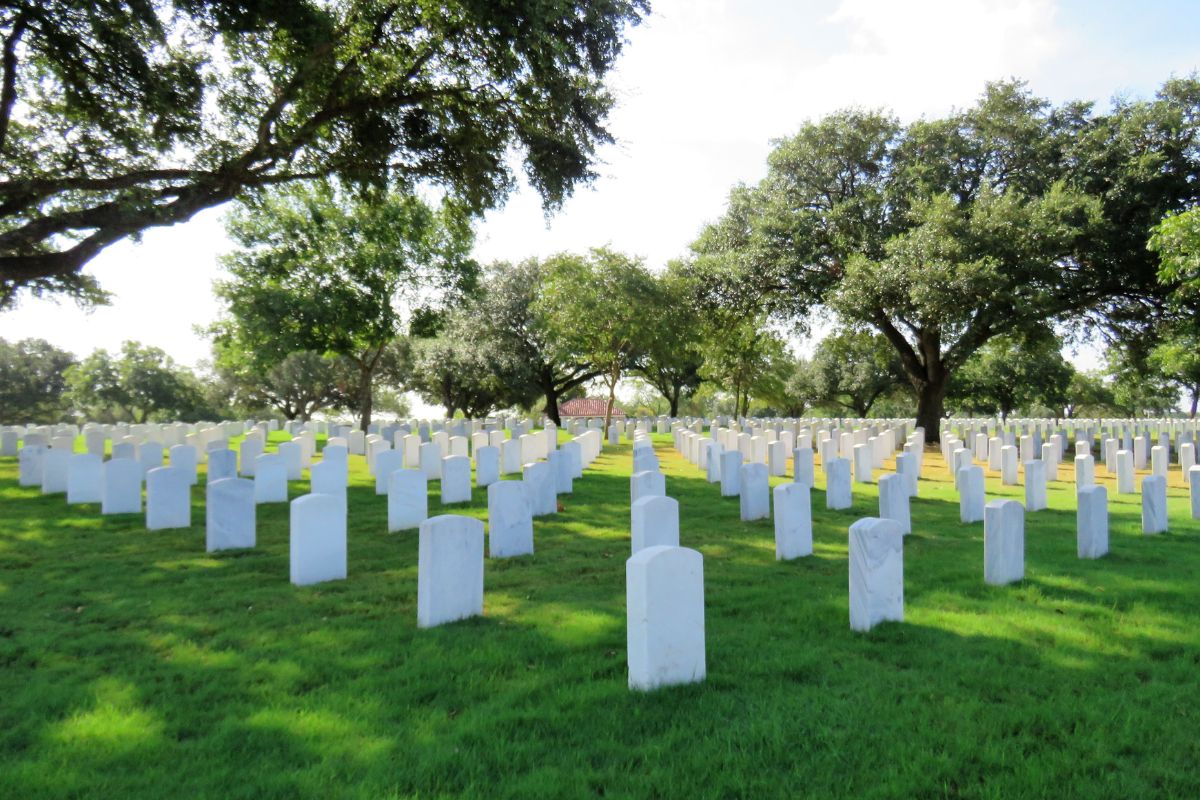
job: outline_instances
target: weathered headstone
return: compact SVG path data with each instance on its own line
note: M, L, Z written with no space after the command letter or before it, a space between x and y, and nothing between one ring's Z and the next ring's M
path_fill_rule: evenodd
M391 472L388 487L388 531L393 532L417 527L428 518L428 479L421 469L402 469Z
M489 555L493 558L500 558L534 553L533 523L532 508L527 489L523 481L495 481L488 486L488 529Z
M420 524L418 552L418 596L417 607L418 627L427 628L482 614L484 582L484 525L480 520L464 516L440 515L426 520Z
M1024 510L1019 502L1007 498L990 501L986 506L984 522L984 577L986 584L1001 585L1022 580L1024 576Z
M754 462L740 466L740 517L743 522L764 519L770 516L770 495L768 470L765 464Z
M1156 534L1168 531L1168 520L1166 500L1166 479L1159 475L1151 475L1143 479L1141 488L1142 500L1142 528L1144 534Z
M206 552L213 552L226 549L253 548L256 543L256 507L254 495L254 481L240 478L228 478L206 484Z
M795 482L778 485L773 489L776 556L777 560L787 560L810 555L813 551L812 522L810 487L802 483Z
M157 467L146 472L146 529L157 530L191 527L190 483L186 472L177 468L169 467Z
M850 628L856 631L867 631L883 621L904 621L903 590L903 533L896 521L873 518L862 518L849 527L849 592Z
M680 547L658 546L641 549L626 562L627 594L627 646L630 689L646 691L669 685L699 682L704 679L706 670L705 657L703 559L698 551Z

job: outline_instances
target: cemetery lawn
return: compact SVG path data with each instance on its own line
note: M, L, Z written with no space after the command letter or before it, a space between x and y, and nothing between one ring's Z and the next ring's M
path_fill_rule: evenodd
M608 449L562 501L564 512L535 522L536 555L485 563L485 617L429 630L416 629L417 533L386 534L386 498L375 496L361 457L351 457L349 580L298 589L288 582L288 507L260 506L256 550L204 554L204 483L194 489L192 529L147 533L141 516L100 517L97 505L67 507L64 498L17 487L15 458L0 460L0 798L752 797L1200 798L1200 524L1192 521L1178 467L1170 474L1170 534L1141 536L1139 496L1118 496L1104 467L1095 470L1110 491L1111 553L1097 562L1076 559L1073 482L1051 483L1049 510L1026 516L1026 580L994 588L983 584L982 524L960 525L956 495L937 451L929 449L904 556L906 620L857 635L848 626L846 528L854 519L877 514L875 488L856 485L852 511L825 511L821 469L813 496L816 554L787 563L775 561L772 522L740 523L737 498L726 499L671 448L669 436L654 436L670 495L680 501L681 543L704 554L708 677L703 684L640 694L627 690L624 563L629 553L629 444ZM486 492L476 489L472 503L444 510L486 518ZM989 499L1024 495L988 473ZM429 511L443 513L434 483Z

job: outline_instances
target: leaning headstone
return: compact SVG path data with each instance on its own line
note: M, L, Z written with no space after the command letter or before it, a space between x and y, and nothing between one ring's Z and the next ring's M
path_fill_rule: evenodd
M464 516L440 515L426 520L420 524L418 552L418 588L417 609L418 627L427 628L482 614L484 582L484 525L480 520Z
M290 507L290 533L289 550L291 583L298 586L310 585L333 580L344 580L347 576L347 526L346 509L339 498L330 495L308 494L292 500ZM263 463L261 456L255 468L260 474Z
M67 471L67 504L100 503L102 498L102 461L100 456L92 453L80 453L69 456Z
M534 552L532 507L526 486L522 481L511 480L507 481L497 481L488 486L488 532L489 554L493 559L530 554Z
M909 499L904 477L897 474L886 474L881 476L878 483L879 487L879 517L893 520L900 524L903 533L908 534L912 532Z
M388 487L388 531L393 532L417 527L428 518L428 479L421 469L402 469L391 472Z
M102 480L101 513L105 515L114 514L142 513L142 474L141 465L133 459L114 459L102 464Z
M1001 585L1022 580L1024 576L1024 510L1019 502L1012 500L1000 499L989 502L986 507L984 522L984 577L986 584Z
M191 527L190 483L186 472L175 467L156 467L146 472L146 529L151 530L158 530Z
M1143 479L1141 488L1142 498L1142 528L1144 534L1156 534L1168 531L1168 521L1166 499L1166 479L1159 475L1151 475Z
M701 682L706 674L705 654L703 560L700 552L682 547L658 546L641 549L626 562L627 596L627 646L630 689L646 691L669 685Z
M768 469L765 464L757 462L741 465L740 488L740 517L743 522L767 518L770 514L770 494Z
M253 548L256 543L256 507L254 495L254 481L241 478L226 478L206 485L206 552L213 552L226 549Z
M1080 559L1096 559L1105 555L1109 548L1107 498L1107 489L1102 484L1080 488L1077 494L1078 509L1077 516L1077 554Z
M286 466L280 456L276 453L267 453L257 457L255 467L255 499L257 504L287 502L288 498L287 473ZM224 477L236 477L233 475L228 475Z
M826 508L830 510L838 510L851 508L852 503L852 493L850 475L850 463L848 459L842 458L831 458L826 466Z
M456 503L467 502L471 501L471 463L469 457L465 455L453 455L442 458L441 475L441 501L442 505Z
M661 546L679 547L679 511L678 502L673 498L657 495L640 497L631 505L631 545L633 554L648 547Z
M903 590L903 533L896 521L873 518L862 518L849 527L849 593L850 627L856 631L867 631L883 621L904 621Z
M810 487L802 483L795 482L778 485L773 489L776 556L777 560L788 560L813 554L812 518L810 494Z

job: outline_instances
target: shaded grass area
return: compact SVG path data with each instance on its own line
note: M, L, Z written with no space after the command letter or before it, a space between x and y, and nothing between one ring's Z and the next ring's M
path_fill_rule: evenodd
M1026 516L1026 581L1002 588L982 583L982 525L960 525L956 495L938 453L930 449L905 551L906 622L855 635L848 628L846 527L878 510L874 487L857 485L851 511L826 512L820 474L813 494L815 555L795 562L775 562L772 522L740 523L737 505L670 449L670 436L655 436L669 492L680 501L682 543L704 553L708 678L704 684L637 695L626 690L624 562L628 554L630 446L609 448L563 500L565 512L535 521L536 555L485 563L485 617L430 630L415 628L417 534L386 534L386 498L376 496L362 458L351 458L349 580L298 589L288 584L287 505L259 506L257 549L205 555L203 484L195 488L192 529L148 533L140 516L101 517L96 506L66 507L64 498L17 487L15 459L0 459L0 797L770 797L1200 797L1196 694L1200 655L1200 526L1190 520L1182 480L1171 476L1169 535L1141 536L1139 497L1110 494L1111 554L1094 563L1076 559L1073 483L1051 483L1049 510ZM429 510L486 517L486 492L476 489L471 503L443 509L433 483ZM988 475L989 498L1024 494Z

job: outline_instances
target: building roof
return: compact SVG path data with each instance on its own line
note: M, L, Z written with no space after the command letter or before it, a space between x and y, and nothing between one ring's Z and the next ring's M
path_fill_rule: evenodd
M576 398L560 404L559 409L560 417L604 417L607 406L607 400L596 398ZM612 413L613 417L624 417L625 413L618 405L614 404Z

